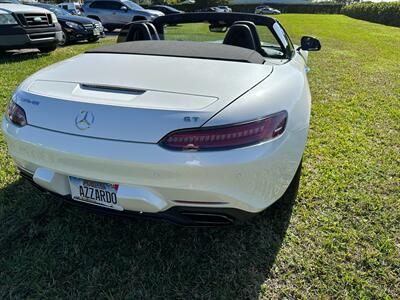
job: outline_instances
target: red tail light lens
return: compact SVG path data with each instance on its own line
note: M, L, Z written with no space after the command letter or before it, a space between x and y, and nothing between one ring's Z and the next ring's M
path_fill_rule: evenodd
M21 127L26 125L27 123L26 115L24 110L18 105L13 101L11 101L8 107L7 114L9 120L16 125L21 126Z
M176 131L169 134L160 141L160 145L166 148L174 150L222 150L240 147L247 146L269 140L282 134L285 130L287 119L287 111L280 112L251 122L234 125L194 129Z

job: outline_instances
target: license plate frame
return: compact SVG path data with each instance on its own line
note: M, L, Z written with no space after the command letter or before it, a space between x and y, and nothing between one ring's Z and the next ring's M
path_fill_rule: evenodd
M83 202L115 210L122 211L123 207L119 203L117 194L119 186L118 184L107 183L84 179L72 176L69 176L69 180L71 192L71 196L72 200L77 201Z

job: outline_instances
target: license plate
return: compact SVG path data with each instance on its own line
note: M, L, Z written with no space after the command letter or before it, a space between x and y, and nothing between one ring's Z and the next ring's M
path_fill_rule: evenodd
M98 36L100 35L100 30L97 28L96 27L93 31L93 35Z
M117 195L119 185L115 184L112 184L93 181L82 179L70 176L69 179L71 191L71 196L73 200L80 201L121 211L123 210L123 207L119 205Z

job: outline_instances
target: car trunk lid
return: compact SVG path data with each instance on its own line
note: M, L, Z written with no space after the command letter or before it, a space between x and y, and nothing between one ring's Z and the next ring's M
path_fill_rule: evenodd
M28 124L60 132L99 138L138 142L155 143L168 133L177 129L199 127L230 103L264 79L272 72L272 66L231 62L169 57L158 58L142 55L84 54L49 67L37 73L24 83L18 94L17 101L27 112Z

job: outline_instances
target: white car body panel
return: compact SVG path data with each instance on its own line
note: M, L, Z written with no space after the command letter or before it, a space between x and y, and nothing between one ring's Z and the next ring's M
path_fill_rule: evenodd
M273 66L221 61L168 57L155 57L138 55L85 54L47 68L35 74L23 83L14 97L16 103L29 112L29 124L71 134L118 140L155 143L168 133L181 128L201 126L214 115L241 95L266 78L271 74ZM79 111L88 111L95 112L95 126L83 131L77 128L74 121ZM184 118L187 117L198 118L196 122L187 123ZM101 88L87 88L83 84L103 87ZM242 76L244 72L249 73L244 80ZM110 120L120 120L117 122L110 122ZM79 68L80 72L74 72Z
M286 109L289 115L287 128L284 134L277 139L260 144L232 150L211 152L179 152L167 150L154 143L142 143L92 138L72 134L66 134L29 125L21 129L4 119L3 126L10 153L20 167L34 174L38 168L45 168L62 176L65 183L69 175L103 182L118 183L127 188L142 190L166 203L162 211L176 205L175 200L180 200L210 202L210 207L235 207L251 212L260 212L282 196L293 177L300 162L307 138L310 107L310 95L307 82L304 76L304 65L283 64L275 67L271 75L207 122L206 126L216 126L250 120ZM58 71L65 71L62 66L68 66L68 62L60 64L61 68L54 73L51 72L52 67L38 73L22 84L22 88L27 88L36 80L58 80ZM82 106L84 110L88 104L68 100L67 103L79 104L67 118L73 129L75 115ZM126 196L122 202L125 210L137 210L137 199L133 196L130 200ZM225 92L225 98L236 94L218 87L208 93L221 98ZM28 116L36 114L30 104L18 100L20 89L16 94L16 102L30 112ZM255 68L260 77L255 78L253 84L271 71L271 66L260 65L264 72ZM51 124L57 124L56 120L69 112L69 108L47 120ZM168 125L172 119L162 125L156 140L171 129ZM201 84L192 89L192 94L204 94L206 86ZM190 92L185 84L181 86L174 81L175 86L169 89ZM140 88L151 88L150 82L146 85L139 80L136 86ZM101 109L110 105L96 107L96 116L101 113ZM63 194L68 186L54 192ZM120 80L118 85L127 86L128 82ZM56 110L56 106L46 106L46 110ZM146 212L154 212L158 209L152 206ZM72 81L67 72L65 78L67 82ZM234 66L241 67L241 63L230 63ZM82 73L75 76L77 81L82 77ZM202 121L210 117L213 113L209 113ZM181 129L189 125L180 123ZM162 90L168 88L161 83ZM48 103L55 103L49 97ZM180 79L185 80L182 72ZM287 82L292 84L287 89ZM211 202L222 202L216 205ZM108 76L110 71L102 76ZM111 80L112 85L117 84ZM38 180L38 184L44 184Z
M257 145L227 151L205 152L179 152L166 150L155 144L135 143L89 138L45 130L28 125L22 129L10 123L4 118L2 127L9 148L9 152L21 168L35 174L39 168L44 168L62 176L65 183L69 175L101 182L118 183L122 186L148 193L167 203L160 211L176 205L175 200L196 201L204 202L201 207L233 207L252 212L259 212L281 197L293 177L302 155L307 135L307 128L293 135L289 130L280 138ZM125 210L138 211L136 196L129 197L125 196L122 205ZM61 194L68 193L68 186L62 186L51 191ZM40 181L35 182L48 189L49 186ZM151 209L143 212L153 212L157 211L153 205Z

